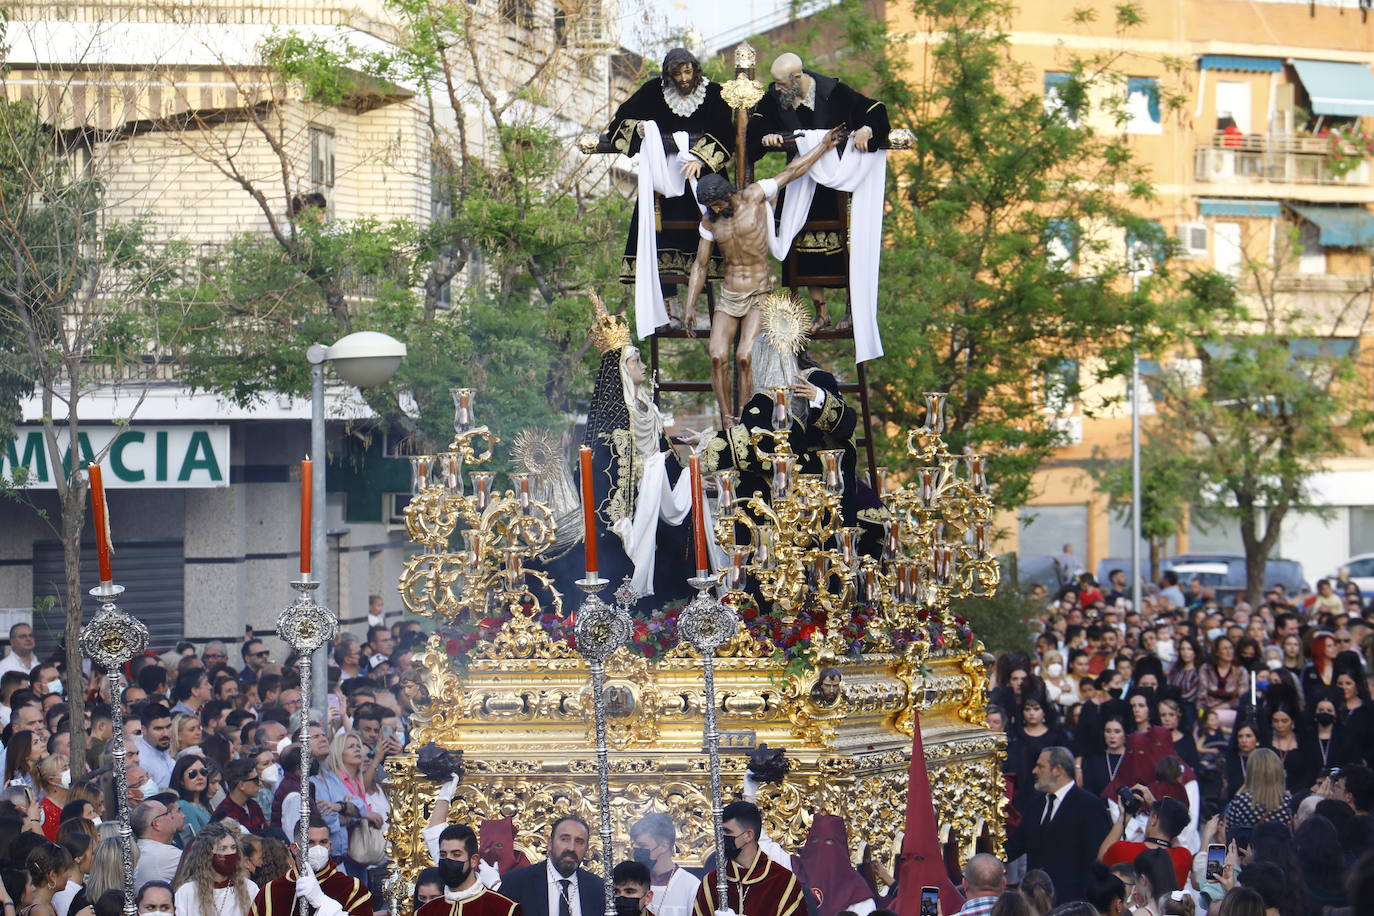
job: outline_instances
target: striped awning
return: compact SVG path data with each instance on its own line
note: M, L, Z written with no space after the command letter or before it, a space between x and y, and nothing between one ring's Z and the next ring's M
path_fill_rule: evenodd
M1203 54L1199 61L1200 68L1206 70L1218 70L1240 72L1282 72L1284 62L1278 58L1260 57L1220 54Z
M171 69L155 71L140 69L112 69L96 71L76 69L18 68L6 71L0 79L8 102L33 101L43 121L60 130L85 129L107 131L142 122L155 122L191 113L240 109L281 98L280 84L248 69L231 75L222 68L204 69Z

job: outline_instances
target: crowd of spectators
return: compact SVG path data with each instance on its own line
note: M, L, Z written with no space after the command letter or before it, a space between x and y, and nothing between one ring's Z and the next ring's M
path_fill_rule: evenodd
M121 700L127 742L125 759L131 827L137 840L134 868L139 913L178 913L184 916L247 916L261 911L259 890L294 870L290 846L299 830L302 753L297 741L304 712L296 657L275 658L267 643L250 634L240 643L181 644L171 653L133 658ZM109 680L98 670L84 672L84 722L71 729L61 653L38 657L31 625L21 622L10 629L10 648L0 663L0 906L12 916L103 916L121 911L124 874L118 832ZM343 633L332 648L326 717L308 721L313 808L329 850L320 881L336 869L371 889L374 910L386 910L380 889L385 870L383 835L390 810L382 764L406 746L413 706L425 692L412 656L426 636L415 621L382 625L380 599L373 596L365 636ZM84 776L73 780L72 755L84 757Z
M1210 910L1224 915L1320 916L1374 908L1374 704L1369 693L1374 659L1374 607L1352 582L1321 580L1311 594L1289 595L1281 586L1267 589L1260 604L1224 603L1199 580L1184 582L1167 570L1157 584L1146 583L1139 608L1133 607L1126 571L1113 570L1106 584L1079 570L1056 589L1033 585L1029 596L1044 612L1029 650L998 655L988 712L990 727L1006 733L1005 783L1011 803L1007 872L996 859L983 864L999 878L964 909L979 916L1010 883L1039 916L1054 902L1069 915L1128 911L1146 916L1188 916Z

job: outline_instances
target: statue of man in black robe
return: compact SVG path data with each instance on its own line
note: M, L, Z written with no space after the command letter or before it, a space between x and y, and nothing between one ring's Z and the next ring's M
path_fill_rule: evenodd
M629 157L639 153L644 121L654 121L665 138L678 131L686 131L690 138L689 152L697 160L683 165L683 174L693 181L707 173L726 173L735 151L734 114L722 97L720 85L705 78L699 61L689 50L679 47L668 52L664 59L661 77L647 81L617 109L607 132L614 147ZM669 316L676 319L676 290L678 278L686 278L697 248L700 212L690 183L680 197L656 199L658 212L647 216L655 220L659 278L673 278L662 283ZM637 205L631 220L620 275L621 284L634 286L636 270L636 236L640 213ZM719 280L720 266L717 261L710 276Z
M791 52L780 55L771 66L772 83L757 107L749 126L748 139L751 156L756 159L770 150L782 147L785 136L799 130L827 129L843 125L852 136L856 150L865 151L888 147L890 127L885 104L867 97L837 79L804 69L801 57ZM844 228L813 229L811 223L843 225L840 192L818 187L808 214L807 225L795 238L784 276L835 278L828 285L845 286L839 280L848 276L848 247ZM815 332L831 324L823 287L812 286L809 291L817 313L810 330ZM845 331L852 323L847 310L838 327Z

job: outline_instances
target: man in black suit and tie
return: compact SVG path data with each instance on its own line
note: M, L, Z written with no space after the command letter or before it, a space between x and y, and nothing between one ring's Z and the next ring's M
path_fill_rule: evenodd
M580 867L588 849L589 829L587 822L578 815L568 814L555 821L550 832L548 858L541 862L508 872L502 879L499 893L522 905L525 916L601 916L605 909L603 880Z
M1019 806L1023 819L1006 844L1006 855L1009 862L1024 854L1028 856L1027 869L1042 869L1050 875L1056 891L1056 903L1085 900L1087 876L1103 839L1112 826L1105 801L1078 787L1073 781L1074 757L1066 747L1048 747L1040 753L1033 770L1036 794Z

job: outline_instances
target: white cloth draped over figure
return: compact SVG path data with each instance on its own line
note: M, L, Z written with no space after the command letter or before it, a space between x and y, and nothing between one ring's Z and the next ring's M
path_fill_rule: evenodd
M687 181L681 170L683 165L698 159L688 151L690 143L688 132L680 131L672 135L679 151L670 160L665 151L658 125L652 121L642 121L644 131L638 160L638 211L640 215L637 233L635 288L636 336L642 340L652 336L656 329L669 321L657 272L658 254L655 226L654 193L676 198L684 193ZM693 194L696 182L692 181Z
M673 526L683 523L691 511L690 477L686 472L679 474L676 486L670 486L667 462L669 451L659 447L666 444L664 418L653 400L653 388L648 381L637 346L621 347L618 359L621 393L626 412L629 439L634 450L632 462L642 468L633 499L633 511L612 525L611 530L620 537L626 554L634 567L632 586L640 595L654 595L654 576L659 521ZM722 568L725 553L709 537L713 569ZM708 528L713 524L709 502L705 505Z

